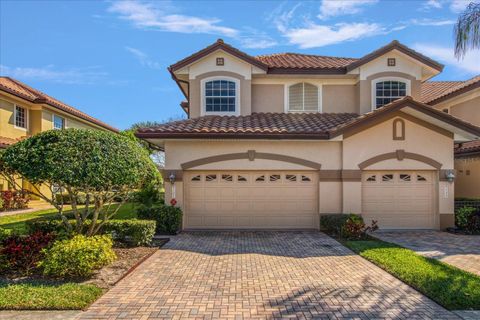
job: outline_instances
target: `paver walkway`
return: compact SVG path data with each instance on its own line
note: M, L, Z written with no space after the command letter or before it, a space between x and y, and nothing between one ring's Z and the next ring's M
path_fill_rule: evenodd
M79 319L280 319L458 319L456 315L446 310L387 273L352 252L324 234L317 232L199 232L181 234L172 240L90 307L88 311L80 315Z
M464 235L452 234L447 232L433 231L428 231L391 231L390 232L382 231L376 232L372 235L385 241L395 243L412 250L424 256L431 257L473 273L480 275L480 236L476 235Z

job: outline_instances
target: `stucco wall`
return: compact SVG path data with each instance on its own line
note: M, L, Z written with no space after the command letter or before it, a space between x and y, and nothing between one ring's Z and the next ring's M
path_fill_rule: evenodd
M433 159L441 163L443 169L453 169L453 140L439 133L424 127L418 124L405 119L405 140L393 140L393 124L394 118L381 123L369 129L365 130L345 139L343 146L343 165L344 169L359 169L358 164L366 160L378 155L395 151L400 149L408 152L420 154ZM409 161L397 161L397 169L411 168L413 162ZM385 169L390 169L391 161L385 161ZM417 162L418 169L425 169L424 165ZM381 169L378 165L374 169Z
M455 160L455 167L457 174L455 185L455 197L480 198L480 156L473 158L461 158Z
M167 141L165 144L165 154L166 152L165 165L165 169L181 169L181 164L190 161L210 156L233 153L246 152L249 150L254 150L258 152L270 153L291 156L319 163L322 165L322 169L341 169L341 142L311 141L229 141L202 140L204 141ZM196 167L196 170L279 170L303 170L308 169L301 165L270 160L256 159L252 161L242 159L213 163Z
M457 104L452 105L450 108L450 114L457 117L474 124L480 127L480 96Z
M253 84L251 92L251 106L252 112L271 112L284 113L284 85L280 84Z
M322 100L323 113L359 113L359 108L357 90L356 85L323 85Z

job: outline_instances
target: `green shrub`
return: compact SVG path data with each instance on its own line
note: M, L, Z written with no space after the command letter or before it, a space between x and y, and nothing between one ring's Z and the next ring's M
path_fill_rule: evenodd
M155 234L156 226L156 222L152 220L110 220L102 227L101 232L103 234L111 234L113 238L118 241L127 242L132 244L136 246L146 245L150 244Z
M133 199L136 203L147 206L151 206L157 204L164 204L164 192L162 192L161 185L157 184L150 183L145 186L141 189L137 191L134 195Z
M367 237L367 232L372 232L378 229L377 222L373 220L371 226L366 226L363 219L360 215L352 214L333 214L321 216L321 220L320 220L322 228L336 236L339 236L345 239L352 240L359 240L363 239Z
M61 203L70 205L71 204L71 200L69 194L61 193L59 193L55 195L57 204L58 203ZM86 202L86 194L84 193L78 193L76 199L77 205L84 205Z
M341 235L343 227L350 216L350 214L330 214L326 215L322 215L320 219L320 222L322 229L335 235Z
M12 230L8 229L5 229L0 227L0 243L3 243L4 240L11 236L12 236Z
M464 206L456 210L455 215L455 222L456 226L462 229L466 229L468 226L471 217L474 213L476 210L475 208L471 207Z
M131 244L137 246L150 244L155 233L156 227L156 222L151 220L139 220L134 219L130 220L109 220L104 224L100 230L100 234L110 234L114 240ZM29 233L32 233L40 231L46 233L54 232L55 233L60 234L64 233L64 229L60 220L56 219L37 219L26 222ZM85 223L85 228L90 225L91 221L87 220ZM73 220L69 222L73 225L77 223Z
M113 243L111 237L106 235L88 237L81 235L77 235L71 239L63 240L55 242L51 248L46 250L45 259L39 264L43 268L44 274L57 277L83 277L90 276L96 270L113 262L117 258L112 248Z
M182 221L182 212L180 208L172 206L162 205L157 205L153 206L144 206L140 207L137 212L140 219L144 219L155 220L157 223L156 228L157 232L162 233L174 234L180 230Z

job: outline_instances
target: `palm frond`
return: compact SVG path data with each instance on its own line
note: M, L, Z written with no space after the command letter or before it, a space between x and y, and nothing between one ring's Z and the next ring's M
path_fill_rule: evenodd
M474 49L480 48L480 3L471 2L463 13L459 17L454 29L455 45L455 57L458 59L463 59L467 51Z

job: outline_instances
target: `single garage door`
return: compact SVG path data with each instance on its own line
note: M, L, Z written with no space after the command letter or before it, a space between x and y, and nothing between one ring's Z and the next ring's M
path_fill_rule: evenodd
M430 171L387 171L383 172L375 171L365 171L362 176L362 214L367 225L373 220L378 221L379 228L390 229L432 229L436 228L436 223L434 213L434 172Z
M192 171L185 175L185 216L184 229L273 229L318 228L318 183L316 174L308 171L303 172L217 171Z

